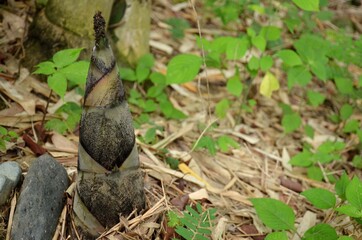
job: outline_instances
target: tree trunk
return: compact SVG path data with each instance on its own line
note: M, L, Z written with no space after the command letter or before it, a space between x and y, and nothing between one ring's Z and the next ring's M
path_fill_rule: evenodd
M96 11L101 11L106 20L110 18L113 0L96 0L92 1L88 0L79 0L75 1L71 0L48 0L46 7L40 10L35 17L29 32L29 37L25 44L28 53L23 62L25 66L32 67L42 61L44 61L52 57L55 52L68 48L76 48L83 47L88 51L83 55L88 55L91 53L93 33L92 18Z
M105 35L105 21L98 12L94 18L94 26L96 39L91 59L91 63L87 79L83 109L80 127L80 136L78 162L78 171L77 184L73 207L77 226L81 228L84 234L95 238L108 227L111 227L119 222L119 215L127 216L135 209L140 210L144 208L145 202L143 187L143 176L139 168L139 161L134 132L132 119L125 96L123 86L118 73L118 68L111 48Z
M151 0L125 0L127 5L126 11L122 21L124 23L119 26L114 30L114 34L117 39L115 44L118 52L119 58L121 61L125 59L128 65L135 66L139 58L149 52L149 45L150 23L151 4Z
M90 54L92 45L93 31L91 19L95 12L101 11L104 18L108 21L111 17L112 6L114 2L123 6L126 10L120 14L116 12L112 12L123 17L120 25L114 29L117 62L134 66L140 57L149 52L150 13L151 9L151 0L79 0L75 1L71 0L48 0L46 7L38 12L35 18L29 33L30 38L26 42L26 49L32 54L27 54L23 63L29 67L33 67L40 62L49 59L57 51L67 48L74 48L83 47L87 50L83 56Z

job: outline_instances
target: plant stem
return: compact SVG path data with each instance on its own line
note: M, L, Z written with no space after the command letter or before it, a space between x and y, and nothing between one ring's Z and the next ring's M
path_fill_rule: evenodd
M46 106L43 116L41 123L41 128L43 128L45 120L45 119L49 105L50 99L53 92L54 91L50 90L50 93L48 97Z

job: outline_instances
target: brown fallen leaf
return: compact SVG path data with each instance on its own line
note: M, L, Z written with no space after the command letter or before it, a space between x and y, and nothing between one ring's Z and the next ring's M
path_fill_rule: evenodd
M247 225L243 225L240 227L243 232L251 237L255 240L263 240L265 237L266 236L262 234L258 235L259 233L257 229L254 225L250 224L245 224Z
M303 191L303 187L302 186L299 182L293 181L285 177L280 177L280 182L281 180L280 184L285 187L289 189L298 193L302 192Z
M78 146L67 138L62 135L58 133L54 132L51 138L55 148L54 150L59 151L61 151L71 153L78 153Z
M188 194L186 194L181 196L180 196L172 199L171 202L173 205L181 211L185 209L185 207L188 202L189 198Z

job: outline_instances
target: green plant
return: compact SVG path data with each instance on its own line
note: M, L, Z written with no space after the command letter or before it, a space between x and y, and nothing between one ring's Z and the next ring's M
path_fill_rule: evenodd
M47 82L50 89L56 93L63 99L68 88L72 88L77 87L79 92L83 95L83 91L89 67L89 61L77 61L78 58L83 48L78 48L76 49L70 49L62 50L54 54L52 60L39 63L36 67L38 68L33 74L42 74L47 76ZM56 111L59 117L48 121L45 125L46 128L50 130L54 130L60 133L64 133L66 131L73 131L80 119L81 112L81 108L78 104L71 102L67 102Z
M318 188L309 189L301 193L307 200L311 202L314 207L325 210L329 209L333 211L332 213L328 213L330 217L323 223L319 223L307 230L301 238L304 240L324 239L333 240L342 240L353 239L352 237L346 236L338 236L337 231L339 230L332 227L328 222L332 222L335 215L343 214L350 217L355 220L356 224L362 224L362 202L361 200L362 184L361 180L355 176L351 181L344 172L335 185L335 191L340 199L338 202L334 193L324 189ZM283 239L288 239L287 231L293 234L297 234L295 224L295 215L292 208L278 200L267 198L255 198L251 200L256 210L256 212L261 221L268 227L277 232L269 233L266 239L270 240Z
M184 37L184 30L188 28L190 28L190 24L185 19L177 18L171 18L166 21L167 25L168 24L172 27L170 31L171 31L171 33L172 37L176 39L180 39Z
M73 131L78 124L80 120L82 111L81 107L76 103L72 102L67 102L59 108L56 112L59 116L60 118L51 119L45 124L45 128L53 130L63 134L67 131L71 132L72 131Z
M174 228L175 228L175 232L185 239L188 240L194 239L201 240L205 240L209 239L215 222L216 216L215 217L216 209L214 208L210 208L203 211L201 204L197 203L195 209L188 205L186 206L186 210L182 212L182 216L175 212L171 210L167 212L168 222L168 226Z
M241 145L232 138L226 135L222 135L218 137L215 140L209 136L203 136L195 143L194 148L195 150L202 149L202 148L207 149L209 153L213 156L216 155L218 149L222 152L229 152L230 148L237 148Z
M291 158L290 163L294 166L303 167L307 167L307 173L309 178L321 181L324 177L323 173L318 164L324 165L332 162L341 159L341 153L345 147L345 143L338 141L331 141L327 140L320 145L315 151L310 151L309 147L305 146L303 151L297 154ZM327 170L325 173L328 181L334 181L333 175L329 174Z
M47 76L47 82L50 88L56 93L63 98L67 90L68 85L73 85L84 86L89 67L89 61L77 61L78 58L83 48L78 48L76 49L70 49L62 50L54 54L52 60L39 63L36 67L39 68L33 74L42 74Z
M17 133L13 131L9 131L5 128L1 126L0 127L0 152L6 153L6 143L14 140L19 137L18 136Z
M235 37L226 36L216 37L212 40L198 39L197 43L205 52L205 62L207 67L223 69L235 66L235 74L226 80L226 88L230 96L221 99L215 106L215 113L218 118L225 118L229 112L241 107L242 111L251 112L253 107L257 102L253 101L251 106L247 105L254 99L247 99L248 85L242 76L249 74L251 80L263 76L259 86L259 93L267 97L272 97L273 93L283 86L283 82L278 79L280 75L274 74L275 63L281 60L281 72L285 74L289 91L300 91L304 97L305 103L315 109L322 106L331 99L341 108L330 116L330 121L341 125L337 131L338 137L345 138L356 134L357 140L353 146L356 150L360 149L362 138L361 121L353 117L354 109L360 109L360 102L362 94L361 81L361 75L356 81L348 69L348 65L355 65L361 68L362 56L362 37L354 37L343 30L328 30L324 32L316 31L317 26L312 19L318 19L323 22L332 20L332 12L327 8L328 2L324 0L292 1L281 1L281 5L262 6L259 10L253 6L257 1L217 1L215 7L210 1L206 1L206 5L223 20L225 25L233 21L238 21L241 14L247 16L254 11L269 19L277 18L276 11L281 11L287 13L281 20L292 34L291 47L286 48L283 43L285 37L281 38L283 32L283 28L271 25L264 26L258 22L251 23L245 32ZM343 154L346 150L346 145L339 141L333 142L327 141L315 149L305 143L302 152L292 157L291 164L300 167L306 167L308 176L313 179L334 182L335 178L329 170L328 165L337 160L345 160ZM286 104L280 104L282 111L281 124L286 134L290 134L304 129L304 133L310 138L314 138L314 128L304 122L298 108L293 108ZM200 139L197 147L207 148L212 155L217 152L216 141L206 136ZM324 86L330 86L331 83L335 86L336 92L331 94L324 90ZM354 166L362 166L359 156L352 159ZM248 60L244 58L247 52L252 53ZM222 4L223 9L215 9ZM322 172L321 165L327 168ZM323 86L317 89L317 85ZM275 7L274 11L271 6Z
M120 68L120 75L123 80L134 82L143 87L146 88L146 93L144 94L134 89L129 90L130 95L128 99L129 103L140 109L145 113L151 113L159 110L166 118L173 119L182 119L186 117L184 113L174 107L168 98L166 93L166 89L169 83L166 76L158 72L152 72L152 68L154 64L154 58L152 54L147 54L139 60L135 70L128 68ZM137 117L136 123L141 124L149 121L145 115L140 115L141 119ZM168 73L178 72L172 68L172 63L169 63ZM185 77L187 71L183 71L178 77ZM188 73L193 74L192 78L198 73ZM180 63L176 58L176 64Z

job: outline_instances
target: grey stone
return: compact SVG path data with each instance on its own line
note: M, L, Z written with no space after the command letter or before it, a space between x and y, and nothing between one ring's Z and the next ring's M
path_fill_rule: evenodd
M12 187L15 188L19 181L21 176L22 171L18 163L13 161L7 161L9 162L5 162L0 165L0 175L2 175L8 178L12 183Z
M3 205L7 200L8 199L12 189L12 182L6 177L2 175L0 175L0 205Z
M45 154L35 160L29 169L28 173L25 178L20 194L18 204L15 211L11 235L11 239L18 240L24 239L29 240L47 240L52 239L63 207L65 202L65 195L64 193L68 186L69 182L67 174L63 166L50 156Z

